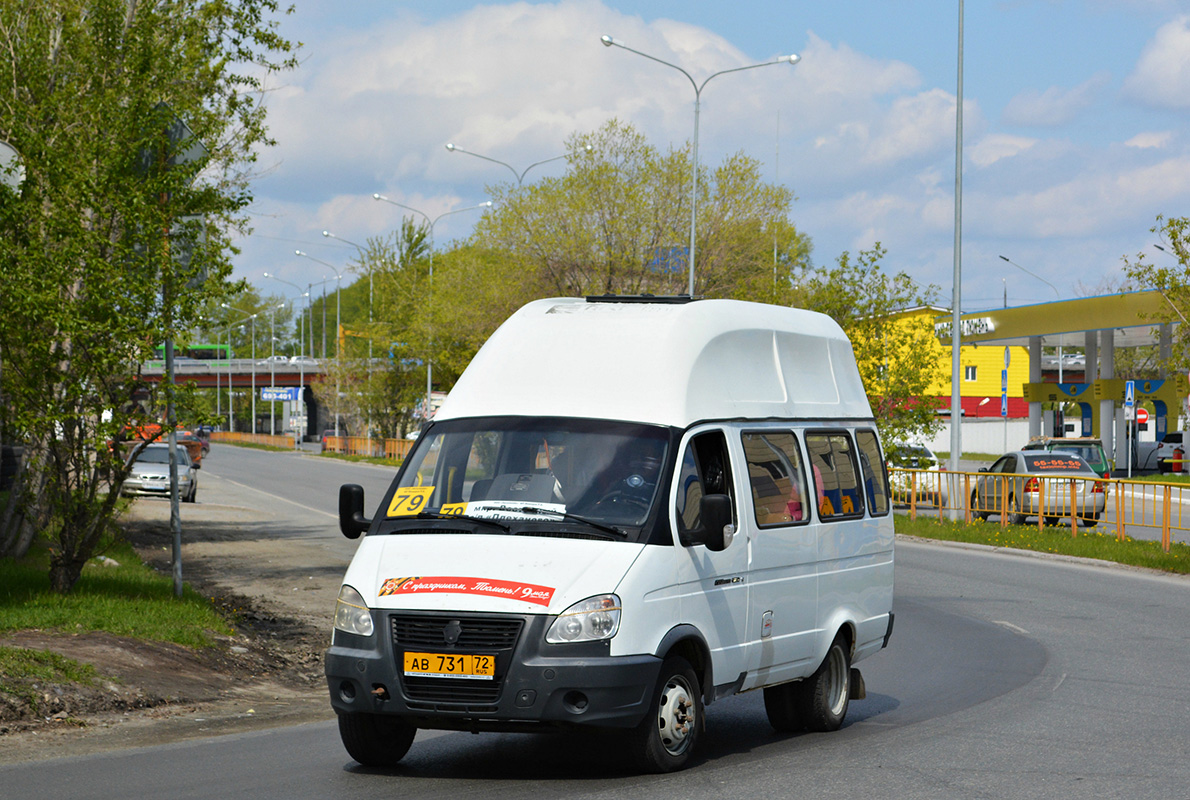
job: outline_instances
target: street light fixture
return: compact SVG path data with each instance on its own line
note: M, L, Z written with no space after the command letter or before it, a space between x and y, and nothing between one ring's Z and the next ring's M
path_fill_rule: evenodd
M277 339L275 335L275 311L286 306L286 301L274 306L270 305L268 309L270 320L270 388L275 387L275 346ZM270 435L275 435L275 401L270 400ZM255 387L253 393L253 433L255 433Z
M228 348L230 354L230 338L232 329L246 321L251 320L252 328L252 373L251 390L254 410L255 394L255 369L256 365L255 354L255 323L258 313L253 313L233 322L228 322ZM228 364L228 381L229 399L228 428L229 432L234 432L234 410L232 386L232 361L229 357ZM228 303L220 303L221 307L230 310L235 310ZM255 415L253 410L253 428L255 424Z
M296 255L307 258L330 268L335 272L336 280L336 382L335 409L335 437L339 436L339 416L340 372L341 356L338 344L339 332L341 328L341 284L342 274L334 265L312 256L300 250L296 250ZM325 359L325 341L322 353ZM324 321L323 330L325 338L325 323Z
M1061 294L1055 285L1033 272L1019 265L1002 255L999 255L999 258L1049 286L1055 293L1059 300L1061 299ZM1058 348L1059 383L1063 383L1063 354L1063 349L1062 336L1060 333L1060 341Z
M615 46L677 70L689 80L695 93L694 112L694 128L692 146L691 193L691 216L688 267L688 295L693 298L695 287L695 256L697 199L700 99L703 88L714 78L724 74L743 71L767 66L787 63L793 65L800 61L800 56L796 54L780 57L774 60L715 72L703 80L700 84L682 67L629 47L608 35L603 35L601 41L605 47Z
M369 289L369 315L368 319L369 325L369 371L371 370L372 352L371 325L373 321L373 277L371 264L369 260L368 265ZM356 248L358 253L362 256L364 248L355 243L338 236L328 230L323 230L321 234L325 237L341 241Z
M430 240L429 257L428 286L427 299L432 304L432 290L434 243L434 227L438 221L449 215L481 209L490 209L494 203L488 201L472 206L446 211L432 218L423 211L398 202L378 193L374 193L373 198L421 215L427 220ZM432 358L428 356L426 361L427 373L427 383L425 413L427 420L432 410Z
M537 166L565 158L570 154L567 153L532 163L522 171L519 174L514 167L505 162L458 147L452 143L448 143L444 146L448 151L462 153L494 163L508 168L514 175L517 179L518 186L522 186L525 175L532 169ZM589 154L594 149L592 145L586 145L583 150Z

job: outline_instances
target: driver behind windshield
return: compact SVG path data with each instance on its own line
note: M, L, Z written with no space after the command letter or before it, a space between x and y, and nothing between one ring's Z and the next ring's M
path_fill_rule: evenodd
M549 466L558 484L558 494L570 511L609 511L618 507L634 506L638 509L649 507L660 469L665 443L603 434L579 434L573 436L556 456L551 457Z

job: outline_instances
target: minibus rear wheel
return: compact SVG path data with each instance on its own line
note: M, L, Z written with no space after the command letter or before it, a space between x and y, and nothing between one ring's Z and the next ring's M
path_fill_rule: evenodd
M802 681L789 686L796 687L798 697L797 708L798 715L803 721L806 729L813 732L824 732L835 731L841 727L849 705L850 691L850 648L846 639L841 633L834 640L824 660L815 673Z
M387 715L353 712L338 714L338 724L342 742L349 755L361 765L371 767L390 767L398 764L410 748L416 733L416 727L399 718Z
M703 706L698 677L687 660L679 656L672 656L664 660L658 679L649 711L629 738L630 754L639 770L649 773L662 773L675 771L683 768L696 748L704 726Z

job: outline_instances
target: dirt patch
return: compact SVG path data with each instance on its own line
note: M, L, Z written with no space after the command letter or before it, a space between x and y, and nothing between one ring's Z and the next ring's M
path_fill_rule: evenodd
M197 649L100 633L66 634L31 630L0 636L0 646L51 651L94 666L100 677L93 685L26 682L18 691L0 696L0 764L77 754L309 721L333 719L322 672L322 654L327 644L330 616L344 558L321 547L243 534L275 527L291 532L296 525L246 506L200 505L189 509L183 552L185 582L214 601L234 623L235 636L219 637L211 648ZM143 558L162 573L171 572L167 502L138 501L125 523L126 534Z

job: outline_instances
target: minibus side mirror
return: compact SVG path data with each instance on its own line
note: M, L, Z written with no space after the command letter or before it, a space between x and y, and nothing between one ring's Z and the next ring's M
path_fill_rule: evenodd
M354 484L345 484L340 486L339 503L339 523L342 534L349 539L356 539L370 527L372 521L364 516L364 491L361 486Z
M702 544L712 551L721 551L730 546L736 530L732 522L732 509L730 497L722 493L702 496L700 503L700 516L702 524L699 528L689 531L687 537L691 544Z

